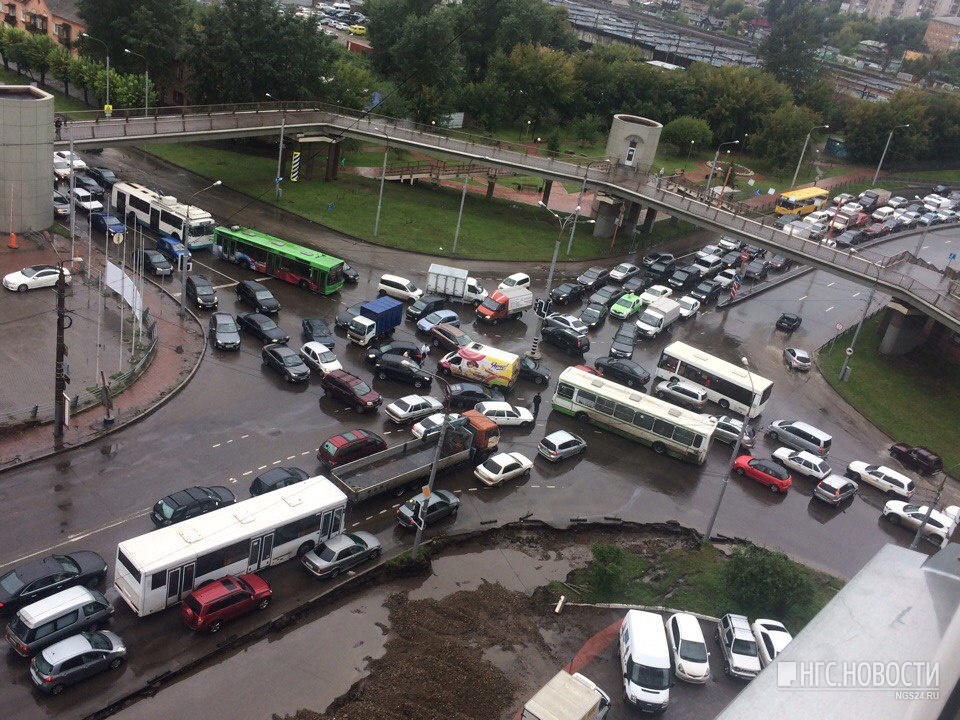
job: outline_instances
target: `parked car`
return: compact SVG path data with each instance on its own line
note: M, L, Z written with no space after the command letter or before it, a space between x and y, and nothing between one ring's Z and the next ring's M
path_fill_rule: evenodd
M773 227L782 230L793 222L803 221L799 214L787 214L785 215L779 215L773 222Z
M666 282L671 289L679 294L683 293L697 285L701 280L702 276L699 269L695 266L691 265L687 265L676 269Z
M723 290L721 283L716 280L706 280L697 285L690 293L690 296L698 300L705 305L716 300Z
M476 467L474 474L477 479L486 486L491 487L498 486L506 481L518 477L530 475L533 464L531 460L519 452L503 452L489 458Z
M672 276L677 268L675 263L666 263L658 262L645 269L644 278L649 281L645 284L648 287L653 284L663 284Z
M181 267L179 259L181 256L186 257L188 261L191 259L192 255L179 240L171 237L164 236L157 239L155 249L165 256L178 270Z
M610 314L620 319L625 320L636 314L643 304L641 296L630 294L626 294L617 300L610 310Z
M740 250L736 250L725 253L721 258L721 263L724 269L739 269L743 261L743 254Z
M407 341L390 341L379 344L380 345L367 348L365 358L368 364L374 365L381 356L391 354L396 355L405 356L417 362L422 362L425 358L421 349L422 345Z
M624 323L618 329L614 335L609 353L611 357L625 358L628 359L632 358L638 334L638 329L635 323Z
M446 350L457 350L472 343L472 338L464 330L444 323L436 326L430 331L431 343L435 348L440 348Z
M545 327L556 327L569 329L579 334L587 333L588 327L576 317L568 314L554 313L549 313L544 320Z
M809 371L812 366L812 360L809 354L805 350L798 348L786 348L783 352L784 361L788 368L791 369L804 372Z
M863 242L864 236L861 231L855 229L851 229L845 231L835 239L837 247L842 248L853 247Z
M338 313L335 318L335 327L346 330L351 320L360 314L360 310L364 302L360 302L346 308Z
M102 202L104 198L105 191L103 187L91 178L84 175L75 175L73 183L75 188L81 188L87 191L94 198Z
M326 397L336 399L345 404L352 406L359 414L366 411L375 412L382 403L382 397L360 378L342 369L326 373L320 381Z
M729 676L740 679L749 680L757 676L761 669L761 665L758 648L747 618L741 615L733 614L727 614L721 617L715 636L716 642L720 645L723 656L725 672Z
M446 324L455 327L460 327L461 322L459 317L454 311L447 309L440 309L428 314L420 319L417 323L418 330L425 333L429 333L435 327L440 324Z
M112 214L95 212L90 214L91 224L92 228L111 238L115 235L125 231L125 225Z
M414 394L405 396L388 405L385 410L387 416L397 424L413 423L425 417L442 411L443 407L441 402L431 396L423 396Z
M590 350L590 341L587 335L568 328L554 327L544 327L542 331L542 337L544 341L557 347L569 354L576 355L582 355Z
M250 306L257 312L265 314L272 314L278 312L281 308L280 303L267 288L258 282L251 280L243 280L238 283L235 289L239 301Z
M720 272L714 279L720 286L724 290L728 289L737 277L738 273L737 269L727 269Z
M642 272L643 269L631 263L619 263L610 273L610 280L619 283L623 283L632 278L638 275Z
M649 268L655 263L661 263L668 264L675 263L675 258L671 253L656 251L648 254L642 259L641 264L645 267Z
M525 273L515 273L510 275L499 284L498 289L509 289L518 287L521 288L530 288L530 276Z
M534 421L534 416L528 409L500 401L485 401L477 404L474 408L479 413L492 420L499 426L519 426L524 427L532 425Z
M597 290L588 298L588 302L592 304L596 303L601 304L608 308L617 302L624 295L628 294L624 287L610 285L601 287Z
M423 440L439 433L444 422L444 414L441 412L426 417L414 424L411 429L412 434L418 439ZM458 413L447 413L446 415L448 428L452 427L465 425L467 419Z
M849 463L845 474L848 478L874 486L891 497L899 496L909 500L915 489L915 482L908 477L888 467L872 464L868 464L862 461L854 461Z
M640 295L649 287L654 284L659 280L659 276L655 277L646 271L643 275L632 278L624 283L620 289L623 293L630 293ZM591 300L597 294L595 293Z
M59 192L53 192L53 203L54 215L57 217L67 217L70 213L70 203L66 196Z
M698 411L703 409L707 400L706 391L701 387L687 381L678 379L663 380L655 386L654 393L657 397Z
M85 631L62 640L46 648L30 660L30 676L35 686L43 693L53 695L60 695L66 687L98 674L108 669L114 670L120 667L126 657L127 651L125 644L119 636L109 631Z
M750 625L757 643L759 655L762 667L767 667L785 648L792 641L792 637L783 624L777 621L768 619L757 619Z
M394 275L384 274L380 279L378 287L378 295L388 295L402 301L415 301L424 293L414 283L405 278Z
M32 265L4 276L3 281L3 286L9 290L20 292L46 287L55 287L59 279L61 269L52 265ZM69 270L63 268L64 281L69 284L71 280Z
M723 415L725 416L713 416L717 423L714 432L714 438L719 441L731 445L735 444L743 431L743 436L740 444L742 448L751 448L754 446L756 433L755 429L748 423L743 430L743 420L739 418Z
M603 357L595 360L594 365L604 377L625 385L629 387L644 387L651 379L650 373L640 364L628 359L613 357Z
M325 320L317 318L304 318L301 323L302 331L302 337L304 341L316 342L333 351L335 344L335 339L332 331L329 325Z
M249 488L251 496L257 496L301 482L309 478L308 473L297 467L274 467L255 477Z
M610 271L602 267L591 267L577 278L576 282L584 287L586 292L592 292L607 283L610 275Z
M298 353L284 344L267 344L261 351L262 364L267 367L279 373L286 382L308 382L310 374L310 370Z
M415 513L426 503L425 525L431 525L447 517L455 518L459 509L460 500L456 495L446 490L433 490L428 501L423 492L408 500L396 510L397 523L403 528L412 529L416 527L413 519Z
M680 320L686 320L697 315L701 307L701 302L698 300L688 295L685 295L677 301L679 305Z
M196 305L196 307L204 309L217 309L218 305L218 297L215 289L212 283L206 276L198 274L192 274L187 276L186 287L186 299Z
M62 160L54 159L53 164L53 168L55 185L60 182L68 180L72 172L70 164Z
M317 371L322 375L324 375L333 371L342 369L342 366L334 353L326 346L314 341L310 341L302 345L299 353L304 363L310 368Z
M342 573L366 561L379 558L382 551L381 543L377 537L364 530L333 536L302 556L301 563L310 573L319 578L336 578Z
M531 381L538 385L548 385L551 379L551 371L538 361L526 355L520 355L520 377Z
M477 403L503 400L502 395L498 392L477 383L453 383L445 385L445 396L448 407L464 408L473 409Z
M582 311L579 317L579 321L585 326L587 330L596 330L604 324L609 312L608 308L604 303L590 302Z
M793 450L787 447L782 447L773 452L773 458L790 470L801 475L818 480L821 480L832 473L832 469L824 458L804 450Z
M580 436L565 430L557 430L544 437L538 445L538 454L551 462L556 462L571 457L582 455L587 449L587 442Z
M890 454L908 468L924 475L932 475L942 471L942 458L931 450L923 446L914 446L904 443L896 443L890 447Z
M228 488L221 486L193 486L167 495L160 499L154 506L150 516L153 523L158 527L166 527L235 503L235 496Z
M728 236L722 236L717 240L717 244L723 251L740 251L743 245L741 241Z
M799 328L802 322L802 318L800 316L793 313L782 313L776 322L776 329L788 332L793 332Z
M858 484L852 480L835 474L831 474L819 481L814 490L813 497L834 506L839 505L846 500L854 496L858 490Z
M886 503L883 509L883 517L892 524L903 525L913 530L918 529L930 511L930 515L927 519L922 534L923 538L939 546L951 536L957 525L960 514L960 506L949 506L942 511L936 510L929 510L929 507L912 504L897 500L891 500Z
M435 312L442 309L445 303L445 298L438 295L423 295L406 308L405 314L407 319L416 322L422 318Z
M706 684L710 678L709 654L699 621L694 615L687 613L676 613L668 618L665 623L666 633L673 661L673 666L677 678L695 684Z
M672 293L672 289L663 285L653 285L640 295L640 301L643 305L647 305L662 297L669 297Z
M218 633L225 623L256 610L265 610L272 600L272 591L266 581L256 574L245 574L238 576L228 575L198 587L184 597L181 607L181 619L186 626L198 632Z
M75 171L83 171L87 170L87 165L80 156L75 153L64 150L53 152L54 160L60 160L71 164Z
M359 272L347 263L344 261L343 270L343 275L345 283L355 285L359 282Z
M780 465L770 460L754 457L750 455L740 455L734 463L734 471L739 475L748 477L755 480L768 487L774 493L785 492L791 487L792 479L789 473Z
M265 344L274 343L285 343L289 341L289 336L275 321L263 314L251 312L237 314L236 321L238 326Z
M419 363L409 357L393 354L386 354L380 356L374 363L374 374L381 380L389 379L410 384L417 388L430 387L433 378L432 374L422 369Z
M110 169L103 167L93 167L88 169L87 174L104 188L110 189L117 183L121 181L119 177Z
M211 315L208 324L208 334L215 348L223 350L239 350L241 342L240 339L239 329L233 317L227 313L216 312Z
M748 263L743 274L744 278L756 281L766 280L769 272L767 262L761 259L755 259Z
M20 563L0 576L0 613L12 613L21 608L72 586L81 585L91 588L96 587L105 579L107 572L106 561L98 554L91 551L77 551L66 554L55 554Z
M832 444L832 437L823 431L807 423L800 421L776 420L769 425L765 432L765 436L775 442L779 441L796 449L808 451L823 458L828 455Z
M550 292L550 298L554 303L563 305L580 300L586 292L584 286L577 283L571 283L567 282L562 284L555 288Z

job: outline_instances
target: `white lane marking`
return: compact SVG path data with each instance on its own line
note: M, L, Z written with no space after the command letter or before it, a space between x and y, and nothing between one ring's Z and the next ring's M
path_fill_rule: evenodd
M540 485L535 484L531 484L529 487L533 489L539 489L540 487Z
M238 482L237 481L237 479L232 477L230 479L229 477L229 482L234 483Z
M285 458L288 460L292 460L296 458L296 455L292 455Z
M264 465L257 468L258 470L262 470L266 468L267 466L268 465Z
M832 287L835 283L836 282L831 282L825 287Z
M233 442L233 439L229 439L230 440L226 441L228 445L229 444Z
M861 293L859 291L852 295L853 299L854 298L858 297Z
M266 277L258 278L255 279L256 282L261 282L268 281L274 279L273 277L267 276Z
M356 522L352 524L351 527L355 528L359 526L361 524L358 522Z
M554 489L557 487L554 485L547 485L546 488L549 489Z
M221 446L221 443L218 443L211 446L212 448L216 448Z
M944 244L949 244L951 243L951 239L950 241L949 239L944 241Z
M830 312L836 306L831 306L824 311L826 312Z
M250 471L246 471L242 473L242 476L246 476L253 473L253 472L251 469Z
M383 514L389 512L389 509L383 509L385 510L381 510L379 514Z
M305 452L301 452L301 456L310 455L311 453L311 451L303 451Z
M241 439L245 439L250 437L250 435L249 434L245 434L241 436Z
M273 465L277 465L282 462L282 458L281 460L277 460L272 463Z
M798 299L798 301L802 301L806 299L809 296L805 295Z

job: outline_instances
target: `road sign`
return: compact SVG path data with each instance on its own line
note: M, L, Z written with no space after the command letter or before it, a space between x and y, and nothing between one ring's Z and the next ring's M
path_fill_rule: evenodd
M843 324L838 322L835 327L838 332L843 330Z
M112 235L112 242L116 245L121 245L124 241L124 233L118 232Z
M855 350L851 347L847 347L849 348L846 348L845 352L847 356L852 356Z
M953 260L957 259L957 254L952 252L948 254L948 259L952 261Z

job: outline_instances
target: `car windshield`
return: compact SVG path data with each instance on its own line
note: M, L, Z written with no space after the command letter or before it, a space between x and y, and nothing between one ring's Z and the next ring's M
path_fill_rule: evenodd
M14 570L0 577L0 587L11 596L16 594L24 585L24 584Z
M590 269L583 273L583 277L589 279L594 279L598 277L600 273L600 271L596 269Z
M256 291L255 295L256 299L262 300L271 299L273 297L271 292L267 290Z
M431 323L436 324L441 321L441 317L439 313L434 312L428 315L424 320L427 323Z
M749 656L754 657L758 657L758 649L757 645L753 640L739 639L735 639L732 646L732 652L739 655Z
M633 267L629 264L619 264L615 269L616 272L623 273L629 272Z
M49 676L53 670L53 665L47 661L43 653L41 651L34 659L34 664L37 671L42 675Z
M600 317L601 313L600 309L592 306L588 306L582 313L582 317L586 319L596 319Z
M196 223L191 223L189 230L189 235L192 237L196 237L210 235L213 233L214 227L214 223L211 221L203 221Z
M670 683L669 674L669 668L656 668L638 664L633 664L630 679L632 683L648 689L658 690L668 688Z
M93 649L104 650L108 650L112 648L112 644L108 638L101 632L84 632L82 634L90 644Z
M331 351L327 350L318 354L318 361L325 363L330 363L336 361L336 357Z
M692 309L695 307L696 301L690 300L680 299L679 304L685 309ZM645 315L646 317L646 312Z
M707 662L707 650L705 644L701 642L697 642L681 641L678 653L682 659L692 662Z
M161 516L166 519L171 519L174 513L175 508L168 503L164 498L158 504L157 508Z
M355 392L359 395L363 395L367 394L371 392L371 388L367 384L363 382L358 382L354 387Z
M498 474L502 471L503 467L500 462L494 458L490 458L480 466L489 472L493 474Z
M491 297L487 297L482 303L482 307L492 311L499 311L503 307L504 303L495 300Z
M318 554L320 559L326 562L331 562L336 559L336 552L327 545L323 544Z
M219 321L216 326L216 331L223 333L237 333L237 327L232 320L225 320L223 321Z
M294 354L285 354L282 359L285 366L288 367L296 367L301 365L302 361L298 355Z

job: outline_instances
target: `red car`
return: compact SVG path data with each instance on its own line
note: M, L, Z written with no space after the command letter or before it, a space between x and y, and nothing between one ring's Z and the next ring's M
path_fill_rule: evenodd
M181 617L185 625L194 630L215 633L219 631L224 623L254 610L263 610L270 604L272 592L268 584L256 574L246 574L238 577L228 575L203 585L184 597L181 607Z
M382 402L380 394L370 388L368 384L355 375L343 370L335 370L324 375L320 383L326 397L331 397L353 407L360 413L367 411L375 412Z
M787 491L792 486L792 478L782 466L769 459L756 458L749 455L742 455L737 458L734 464L734 470L739 475L749 477L767 486L774 493Z
M575 368L587 373L600 377L604 376L599 370L584 364L574 365Z
M317 457L324 465L331 468L366 457L386 449L386 442L381 436L373 432L362 429L355 429L348 432L331 437L324 441L318 450Z
M863 231L867 239L872 239L887 235L890 231L889 227L882 223L874 223Z

